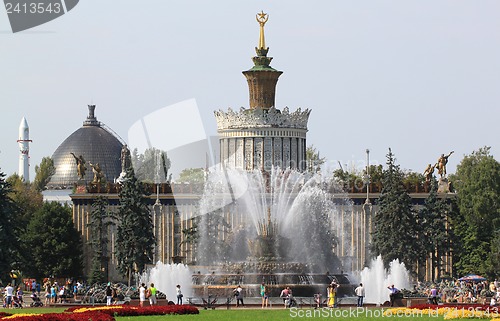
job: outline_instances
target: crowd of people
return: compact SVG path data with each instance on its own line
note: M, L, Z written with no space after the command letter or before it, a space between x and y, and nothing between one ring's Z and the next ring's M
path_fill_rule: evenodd
M500 281L478 281L444 280L437 283L425 283L419 282L415 284L412 290L399 290L393 285L388 285L390 305L393 306L398 295L408 297L426 297L429 304L450 303L473 303L488 304L492 306L500 306ZM35 280L14 286L11 282L0 291L3 296L2 300L4 308L22 308L24 301L23 296L25 292L31 292L32 301L39 306L66 302L71 299L76 300L80 291L85 287L82 283L67 280L60 286L56 280L45 279L42 285ZM314 300L316 307L326 306L334 309L338 305L337 294L339 284L334 281L326 287L325 295L320 293L314 295ZM144 302L149 301L149 305L157 305L158 290L152 282L148 287L143 282L138 289L139 299L139 305L144 307ZM280 294L284 307L288 308L298 305L289 286L283 288ZM111 305L118 301L117 289L109 282L105 288L106 304ZM266 283L262 282L260 286L260 296L262 300L262 308L270 307L270 292ZM244 306L244 290L240 284L233 291L236 307ZM364 303L365 289L361 283L354 290L357 300L357 306L362 307ZM183 305L183 295L180 285L176 285L176 304Z
M8 283L3 289L3 291L0 291L3 295L3 308L22 308L24 304L24 292L31 292L32 306L41 306L56 303L65 303L70 298L76 298L79 288L81 288L82 284L78 282L72 283L74 282L69 281L62 285L59 285L57 281L53 281L49 279L45 279L42 285L35 280L29 281L19 284L14 287L12 283ZM44 303L41 301L43 288Z
M319 293L314 295L315 306L320 308L324 304L331 308L337 307L337 300L336 296L339 285L336 281L334 281L326 287L326 296L327 298L325 302L322 301L323 294ZM281 291L279 296L283 302L284 308L291 308L298 305L296 300L294 297L292 289L288 286L286 286ZM260 286L260 296L262 300L262 308L266 308L270 306L270 292L265 282L262 282ZM233 289L233 294L235 301L235 307L244 307L244 291L240 284L237 287ZM358 300L359 307L363 305L364 289L362 284L356 289L356 293L362 298Z
M0 288L0 296L2 300L4 308L22 308L24 302L23 295L27 292L31 292L31 306L36 307L46 306L59 303L70 303L84 301L86 296L90 293L100 293L104 296L103 300L108 305L118 304L125 299L123 288L115 284L109 282L103 287L94 287L86 286L82 283L69 280L64 281L62 285L58 284L57 280L45 279L42 285L34 280L14 286L10 283L3 288ZM148 288L143 282L136 290L139 297L139 306L145 306L144 302L149 301L149 305L158 305L158 296L163 297L152 282ZM180 284L175 286L177 303L179 305L183 305L183 295Z
M490 281L476 281L444 280L438 283L424 283L420 282L415 285L412 291L405 293L405 295L414 296L427 297L430 304L438 304L438 302L447 303L474 303L489 304L495 306L499 304L500 296L500 283L498 280Z

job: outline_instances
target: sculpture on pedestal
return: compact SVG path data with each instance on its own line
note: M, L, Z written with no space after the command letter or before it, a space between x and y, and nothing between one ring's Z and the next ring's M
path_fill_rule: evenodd
M438 172L440 176L438 183L438 193L449 193L450 191L450 185L451 185L446 176L446 166L448 162L448 158L455 152L451 151L448 155L441 154L435 166L438 170Z
M439 175L440 173L441 178L445 178L446 176L446 167L448 160L449 156L455 152L453 151L452 151L447 155L445 156L443 153L438 160L437 165Z
M77 165L77 172L80 179L84 179L85 173L85 172L87 169L85 165L86 162L82 155L81 154L78 158L74 153L71 152L70 154L74 157Z
M429 164L428 165L423 174L424 175L426 179L426 183L429 183L431 180L433 176L435 168L437 164L433 165Z
M125 178L127 170L132 166L131 154L129 149L127 145L126 144L122 146L121 154L121 158L120 156L121 162L121 171L120 176L115 180L119 183L123 182Z
M100 166L99 163L92 164L90 161L89 163L92 168L92 169L94 176L92 183L96 184L100 184L102 179L104 176L104 175Z

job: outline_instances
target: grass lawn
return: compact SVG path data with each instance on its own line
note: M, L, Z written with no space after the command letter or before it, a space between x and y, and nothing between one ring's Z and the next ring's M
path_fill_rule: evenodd
M393 320L408 321L412 320L429 321L439 321L443 320L443 316L395 317L390 318L381 316L381 309L369 309L368 311L353 315L349 315L350 310L347 308L329 311L328 309L316 310L316 315L313 309L288 310L282 309L270 309L266 310L256 309L235 310L237 309L225 310L221 309L213 310L201 310L199 315L161 316L127 317L117 317L116 320L121 321L129 320L134 321L144 321L148 320L161 321L159 320L171 321L174 319L182 321L231 321L235 320L240 321L247 321L262 320L269 321L294 320L301 319L305 320L309 319L328 320L364 321L373 320ZM334 311L338 311L336 316Z
M408 321L412 320L427 321L439 321L444 320L442 316L425 316L403 317L405 316L382 317L382 309L378 308L373 308L360 310L345 308L330 310L325 308L317 310L309 309L235 309L228 310L221 308L214 310L200 310L200 315L178 315L156 316L126 317L116 317L116 321L123 321L127 320L136 321L144 321L148 320L159 321L171 321L175 320L184 321L246 321L263 320L268 321L277 320L318 319L326 319L335 320L334 319L359 321L378 320ZM66 308L26 308L24 309L10 309L12 310L0 309L0 311L12 313L52 313L63 312Z

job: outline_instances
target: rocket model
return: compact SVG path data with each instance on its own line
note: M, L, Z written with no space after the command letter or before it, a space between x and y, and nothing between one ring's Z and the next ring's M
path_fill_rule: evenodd
M19 138L17 141L19 145L20 152L19 165L19 170L18 174L24 182L29 182L29 143L33 141L29 139L29 127L25 118L23 117L20 124L19 129Z

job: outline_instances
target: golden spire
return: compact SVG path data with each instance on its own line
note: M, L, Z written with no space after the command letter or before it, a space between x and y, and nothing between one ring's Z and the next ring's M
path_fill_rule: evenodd
M256 19L260 26L260 33L259 40L258 49L266 49L265 43L264 30L264 26L265 24L268 20L268 14L267 14L262 11L259 13L257 13L256 18Z

